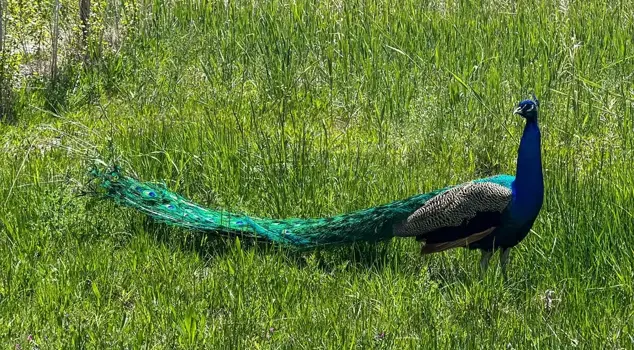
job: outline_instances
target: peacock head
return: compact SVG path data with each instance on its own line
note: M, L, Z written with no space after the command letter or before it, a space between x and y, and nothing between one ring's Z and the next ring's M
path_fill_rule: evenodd
M539 102L533 94L533 100L529 99L525 100L519 102L517 107L514 111L514 114L517 114L528 120L535 120L538 114Z

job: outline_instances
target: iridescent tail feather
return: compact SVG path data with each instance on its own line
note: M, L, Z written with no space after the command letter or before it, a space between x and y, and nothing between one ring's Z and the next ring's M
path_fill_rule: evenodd
M375 242L393 238L393 225L405 219L428 200L449 188L443 189L378 206L332 217L305 219L297 218L279 219L259 218L203 207L160 185L140 181L125 175L118 167L108 171L92 170L91 175L97 180L99 191L104 197L112 199L118 204L139 210L158 222L193 230L207 231L231 235L243 235L276 243L301 248L306 248L323 245L350 243L357 241Z

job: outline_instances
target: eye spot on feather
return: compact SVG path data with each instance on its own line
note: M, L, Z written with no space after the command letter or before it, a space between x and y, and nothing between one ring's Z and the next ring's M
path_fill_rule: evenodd
M175 208L173 205L169 204L165 206L170 210L174 210Z
M245 225L244 224L244 222L239 220L240 221L236 221L235 224L239 226Z
M157 196L155 192L153 191L148 191L147 194L147 196L154 198Z

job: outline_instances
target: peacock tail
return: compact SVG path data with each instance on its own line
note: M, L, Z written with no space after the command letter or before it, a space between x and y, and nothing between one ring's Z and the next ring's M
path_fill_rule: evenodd
M450 186L426 193L374 207L325 218L293 218L281 219L261 218L203 207L160 185L147 182L141 182L124 174L120 168L116 167L109 171L92 170L91 175L96 179L102 195L113 200L118 204L139 210L158 222L193 230L207 231L228 235L241 235L289 246L304 248L326 245L351 243L356 241L375 242L386 240L394 237L393 226L406 219L433 197L454 187ZM514 177L509 175L498 175L491 177L477 180L473 182L491 182L510 188Z

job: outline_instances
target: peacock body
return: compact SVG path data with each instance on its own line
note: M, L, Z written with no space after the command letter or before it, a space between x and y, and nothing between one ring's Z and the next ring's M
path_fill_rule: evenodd
M519 147L516 176L500 175L474 180L463 184L452 186L374 207L332 217L307 219L296 218L280 219L261 218L202 207L160 185L139 181L123 174L118 167L105 173L94 169L92 173L100 182L101 193L119 204L139 210L157 221L189 229L215 232L230 235L244 235L280 244L301 248L308 248L325 245L350 243L358 241L374 242L386 240L396 237L413 237L424 242L422 253L431 253L459 247L483 250L482 266L486 268L489 258L495 249L502 249L501 259L504 267L508 258L509 249L518 244L528 233L542 206L544 192L541 162L540 133L537 121L538 101L522 100L514 113L526 118L526 123Z

